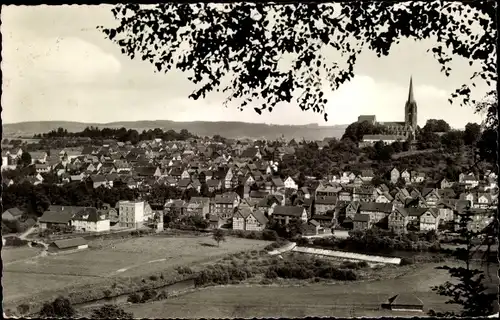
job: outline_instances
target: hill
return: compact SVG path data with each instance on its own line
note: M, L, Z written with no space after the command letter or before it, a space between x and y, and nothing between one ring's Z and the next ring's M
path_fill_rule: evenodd
M23 122L3 125L3 135L7 137L30 137L37 133L45 133L60 127L66 129L70 132L77 132L82 131L85 127L92 126L102 128L117 128L124 127L128 129L134 129L139 131L157 128L165 130L171 129L178 132L182 129L187 129L188 131L200 136L211 136L218 134L227 138L235 138L276 139L283 135L287 139L291 139L322 140L327 137L333 137L340 138L343 134L347 125L322 126L316 124L300 125L271 125L260 123L230 122L208 122L204 121L186 122L178 122L167 120L157 120L155 121L139 121L123 122L101 123L90 123L59 121Z

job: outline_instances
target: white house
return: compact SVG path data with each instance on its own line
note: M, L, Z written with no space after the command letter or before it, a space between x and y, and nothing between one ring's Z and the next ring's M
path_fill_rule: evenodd
M439 219L439 213L437 209L433 208L431 208L423 213L420 217L420 231L425 231L436 230L438 229Z
M72 219L72 224L75 228L76 231L91 232L105 232L110 230L110 221L108 217L103 213L99 213L96 208L92 208L88 207L90 208L85 208L81 211L75 214Z
M145 210L146 206L144 201L120 201L118 206L119 210L119 223L120 227L134 228L138 228L142 227L145 219Z
M364 135L362 139L362 142L359 143L359 147L361 148L369 146L373 146L376 142L381 141L382 141L383 144L388 145L386 144L391 144L397 141L403 142L407 139L405 136L393 135Z
M285 188L288 189L292 189L297 190L298 188L298 186L296 182L289 176L284 182Z

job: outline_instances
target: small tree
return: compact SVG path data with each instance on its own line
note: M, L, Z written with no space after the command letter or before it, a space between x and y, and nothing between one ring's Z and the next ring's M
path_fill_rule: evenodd
M19 164L23 166L27 166L31 164L32 160L32 159L31 155L27 152L23 152L19 160Z
M221 241L226 241L225 235L224 231L220 229L216 229L213 234L213 238L217 243L219 247Z
M93 310L92 314L92 318L95 319L133 319L133 314L131 313L126 312L122 309L115 305L105 305L101 307Z
M452 278L458 280L453 283L448 281L441 285L433 287L432 290L443 296L447 296L451 298L445 303L452 304L456 304L462 306L462 310L458 315L450 312L442 313L437 313L432 310L429 312L431 316L483 317L489 315L493 312L493 303L496 298L494 293L489 293L485 292L487 289L483 283L484 275L481 270L471 268L471 260L474 253L472 240L479 234L468 229L469 225L472 220L473 214L469 209L461 213L454 213L459 216L458 227L458 231L465 241L466 247L456 249L453 255L458 259L465 263L465 267L453 267L445 266L437 267L438 269L447 270Z
M68 299L63 297L58 297L52 302L48 302L44 304L40 312L40 317L51 318L73 318L76 314L75 310Z

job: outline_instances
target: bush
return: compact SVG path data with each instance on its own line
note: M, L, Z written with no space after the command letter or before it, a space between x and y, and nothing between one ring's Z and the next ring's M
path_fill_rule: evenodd
M265 274L266 278L272 279L278 277L288 279L288 278L299 279L311 279L316 277L325 279L346 280L356 280L358 276L353 270L349 270L338 268L331 262L326 260L305 258L302 257L291 260L278 261L274 265L269 266Z
M155 300L163 300L168 299L168 292L164 290L165 291L161 291L157 296Z
M30 308L31 307L27 304L22 304L17 307L17 310L20 315L24 315L28 313Z
M158 280L158 277L154 275L152 275L148 278L152 281L154 281Z
M27 245L27 244L29 241L21 239L17 237L6 237L5 240L5 246L14 246L18 247Z
M131 313L126 312L122 309L115 305L105 305L101 307L93 310L91 319L133 319L133 314Z
M253 275L250 269L232 266L233 265L225 265L218 264L207 267L208 268L200 272L195 279L195 285L200 286L210 284L222 284L222 285L230 283L230 282L237 283L244 280Z
M181 267L177 267L176 270L179 274L192 274L194 273L192 269L190 267L184 266L179 266Z
M108 298L109 297L111 296L112 292L112 291L107 289L103 291L104 297Z
M265 285L266 285L272 284L272 282L269 278L265 278L261 280L260 284Z
M153 299L156 298L157 293L153 290L147 290L145 291L144 291L142 296L141 303L144 303Z
M277 241L279 237L278 236L277 232L274 230L264 230L262 234L262 236L263 240L270 241Z
M131 303L140 303L141 301L141 296L137 293L131 293L128 297L127 301Z
M73 318L76 314L75 310L68 299L63 297L58 297L52 302L48 302L43 305L40 314L41 317L52 318Z

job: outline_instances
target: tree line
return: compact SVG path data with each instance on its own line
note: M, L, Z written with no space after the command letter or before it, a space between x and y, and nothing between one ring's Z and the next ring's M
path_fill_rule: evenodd
M164 131L159 128L144 130L141 133L134 129L127 129L123 127L119 128L101 128L91 126L86 128L80 132L69 132L65 129L60 127L47 133L39 134L35 134L33 138L44 138L48 139L55 138L77 138L106 139L114 139L121 142L125 142L130 141L133 145L140 141L146 140L161 139L165 141L184 141L190 138L199 138L185 129L183 129L178 132L171 130Z

